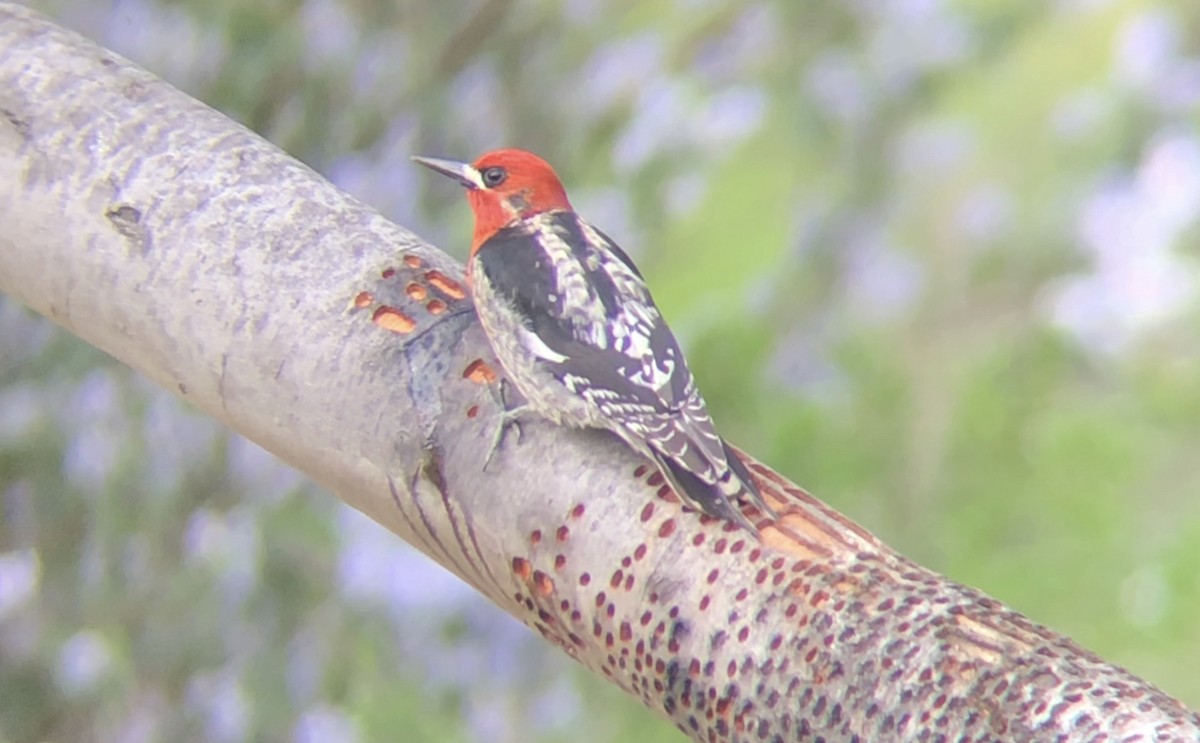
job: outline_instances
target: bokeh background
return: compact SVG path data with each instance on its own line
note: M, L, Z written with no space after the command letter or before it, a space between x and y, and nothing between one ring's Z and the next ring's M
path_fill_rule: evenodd
M763 0L40 0L32 4L253 128L361 199L462 258L471 225L458 189L408 163L410 153L467 158L498 145L531 147L556 164L581 211L620 241L639 262L682 340L723 432L920 562L989 593L1200 706L1200 137L1200 4L1186 0ZM680 733L579 668L419 554L256 448L9 300L0 299L0 743L35 741L681 741Z

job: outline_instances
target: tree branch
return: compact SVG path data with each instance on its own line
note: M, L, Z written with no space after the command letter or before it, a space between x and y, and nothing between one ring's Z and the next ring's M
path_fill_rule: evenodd
M984 596L915 565L769 469L754 462L768 499L784 516L756 541L746 533L685 511L645 464L608 435L529 423L519 444L512 436L486 473L480 468L496 420L487 344L477 327L457 263L333 188L316 174L248 131L120 58L16 4L0 4L0 289L155 380L303 471L461 577L573 657L668 717L695 740L979 740L1197 739L1200 717L1154 687Z

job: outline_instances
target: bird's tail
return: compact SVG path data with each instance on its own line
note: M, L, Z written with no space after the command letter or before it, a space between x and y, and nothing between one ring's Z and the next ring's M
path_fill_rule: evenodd
M773 521L778 520L779 516L763 499L762 494L745 464L723 439L722 445L729 467L733 474L733 479L739 482L741 492L734 497L743 497Z
M657 452L652 452L658 468L681 499L705 513L732 521L757 534L757 529L743 513L736 503L737 499L744 499L773 520L778 518L777 514L767 506L749 471L733 451L722 441L726 463L709 462L710 467L705 471L698 472L695 464Z

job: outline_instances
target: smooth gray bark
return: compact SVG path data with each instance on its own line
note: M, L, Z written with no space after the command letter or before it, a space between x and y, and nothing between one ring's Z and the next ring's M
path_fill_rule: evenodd
M531 424L482 471L496 410L481 362L492 358L464 293L460 265L350 198L260 138L131 64L18 5L0 3L0 290L116 357L286 460L439 562L572 656L668 717L696 740L999 740L1200 739L1200 718L1161 691L997 603L902 559L864 531L759 464L765 494L785 516L761 540L682 510L637 458L606 435Z

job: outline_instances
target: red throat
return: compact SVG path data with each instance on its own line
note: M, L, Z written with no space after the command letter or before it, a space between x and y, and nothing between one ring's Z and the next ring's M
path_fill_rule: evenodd
M472 256L484 242L498 231L517 219L505 204L503 198L494 192L477 189L467 190L467 196L475 221L471 252Z

